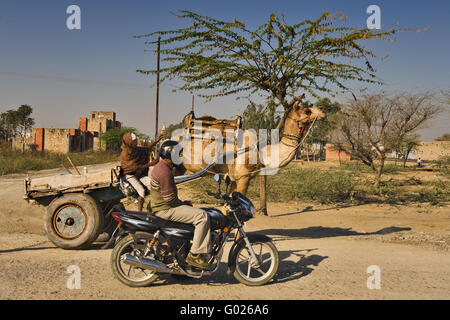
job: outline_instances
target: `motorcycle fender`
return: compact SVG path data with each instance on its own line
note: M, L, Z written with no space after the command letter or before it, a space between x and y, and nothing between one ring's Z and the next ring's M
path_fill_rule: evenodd
M241 237L235 242L230 250L228 258L228 268L227 273L233 273L235 270L235 266L231 262L235 260L237 257L238 252L241 247L245 247L246 246L245 241L243 237ZM250 242L257 242L255 241L264 242L269 242L273 240L269 237L261 234L255 233L247 233L247 236Z

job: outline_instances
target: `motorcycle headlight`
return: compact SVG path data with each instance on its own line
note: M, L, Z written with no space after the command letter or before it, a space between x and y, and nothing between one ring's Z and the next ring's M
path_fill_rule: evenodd
M245 212L246 214L249 218L253 218L254 216L255 207L251 204L247 209Z
M239 203L239 207L238 211L243 221L246 221L254 217L255 208L251 201L248 198L241 194L237 192L236 191L233 195L233 199Z

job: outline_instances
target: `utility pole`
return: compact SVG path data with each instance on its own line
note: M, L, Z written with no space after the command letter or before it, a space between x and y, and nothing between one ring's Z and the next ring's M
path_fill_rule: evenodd
M160 74L160 43L161 37L158 37L157 50L157 78L156 97L156 110L155 129L155 139L156 139L158 135L158 131L159 105L159 94Z

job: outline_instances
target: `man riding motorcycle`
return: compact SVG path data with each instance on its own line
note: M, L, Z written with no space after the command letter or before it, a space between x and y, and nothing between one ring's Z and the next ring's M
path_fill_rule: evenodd
M164 219L189 224L193 224L195 228L192 246L186 260L187 263L198 268L205 269L209 269L210 265L203 255L210 253L211 247L210 240L211 236L210 231L210 222L207 213L203 210L198 208L194 208L189 201L181 201L178 197L178 193L172 172L174 165L174 150L178 144L176 141L170 140L163 143L159 151L160 161L155 165L151 174L150 190L150 194L152 213L158 217Z

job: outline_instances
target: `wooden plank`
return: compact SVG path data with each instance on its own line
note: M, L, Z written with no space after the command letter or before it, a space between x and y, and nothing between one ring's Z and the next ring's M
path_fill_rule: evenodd
M111 169L107 169L96 173L89 173L85 175L71 175L73 174L50 176L51 177L36 178L32 179L29 185L29 191L40 190L44 187L51 190L61 190L69 188L73 188L78 187L83 188L83 186L100 185L112 184L111 177Z

